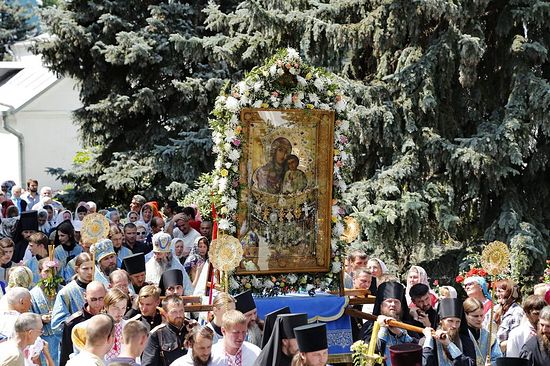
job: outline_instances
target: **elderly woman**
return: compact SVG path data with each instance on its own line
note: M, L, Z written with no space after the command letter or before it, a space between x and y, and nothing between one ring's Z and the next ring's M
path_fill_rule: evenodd
M410 288L416 284L420 283L424 284L430 288L429 292L430 294L431 304L434 309L437 303L438 298L430 287L427 274L423 268L419 266L412 266L409 270L407 276L407 283L405 295L408 303L409 307L414 306L411 299L409 295Z
M474 345L476 354L477 365L496 366L496 359L503 356L497 341L494 337L491 337L490 358L490 362L486 363L488 351L489 332L482 327L484 317L483 306L480 300L473 298L468 298L463 302L463 307L468 327L468 333Z
M483 277L475 276L465 278L464 283L464 288L468 297L474 298L479 300L482 302L485 315L490 309L491 307L491 297L488 290L488 286L486 281Z

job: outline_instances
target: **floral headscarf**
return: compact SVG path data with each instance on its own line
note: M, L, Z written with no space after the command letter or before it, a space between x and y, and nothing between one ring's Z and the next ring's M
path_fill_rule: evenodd
M30 290L33 286L33 273L28 267L24 266L17 266L12 268L9 275L8 284L8 288L18 287L22 287Z

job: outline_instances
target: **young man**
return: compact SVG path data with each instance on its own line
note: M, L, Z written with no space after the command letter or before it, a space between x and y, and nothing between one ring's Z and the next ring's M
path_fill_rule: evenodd
M293 365L304 366L322 366L326 365L328 358L328 345L326 328L326 324L322 323L315 323L312 324L301 326L294 329L295 334L299 351L294 357Z
M0 248L2 252L2 256L0 256L0 282L1 280L6 286L8 282L8 271L13 265L12 259L14 250L14 242L9 238L0 239Z
M40 279L40 274L38 268L38 262L42 259L48 257L48 251L49 239L44 233L40 232L36 232L30 236L29 240L28 249L32 255L32 258L26 261L25 264L33 273L33 281L36 285Z
M224 366L237 365L244 366L253 365L261 351L259 347L251 343L245 341L247 330L248 319L239 311L235 310L230 310L223 315L222 322L222 332L224 337L212 347L212 365L217 366Z
M301 326L308 324L307 313L298 313L296 314L284 314L278 315L270 339L263 348L255 363L256 366L290 366L293 358L298 352L298 347L294 329Z
M476 366L476 356L475 347L467 332L467 325L465 320L461 302L457 299L449 298L440 299L439 308L440 326L432 337L433 329L430 327L424 328L423 357L423 366L453 365L454 366Z
M125 257L122 261L122 268L128 272L133 289L135 293L139 293L143 287L147 284L145 281L145 257L143 253L138 253Z
M146 244L142 242L137 240L137 228L135 224L131 223L125 224L123 229L124 233L124 246L131 250L133 254L142 253L147 254L152 250Z
M524 318L519 326L511 330L509 336L507 345L506 356L509 357L519 357L523 345L532 337L536 334L541 310L547 305L544 297L535 295L530 295L523 301L523 309L525 314Z
M148 336L148 329L141 321L131 320L124 324L122 331L122 349L120 355L109 360L109 364L117 362L127 364L131 366L141 366L136 360L142 354L146 344Z
M38 181L35 179L28 179L27 182L27 188L25 193L23 193L22 198L23 199L27 202L27 207L28 209L32 209L32 207L40 202L40 198L38 192Z
M172 366L208 366L212 365L211 358L211 352L214 333L212 329L206 326L195 326L186 337L185 344L188 350L187 354L184 356L179 358L170 365Z
M147 285L142 287L139 293L137 303L138 301L138 309L133 308L128 311L125 316L126 319L139 320L145 324L149 330L153 329L162 323L162 317L159 310L157 308L160 304L160 289L154 285Z
M415 306L415 308L411 309L411 314L414 320L413 325L421 327L428 327L437 328L439 321L438 314L431 304L431 296L429 287L426 285L421 283L417 283L410 288L409 293L412 302Z
M86 342L84 347L79 354L72 358L67 362L66 366L81 366L85 365L90 366L104 366L104 357L112 348L114 341L114 334L115 324L113 318L106 314L98 314L91 318L86 325Z

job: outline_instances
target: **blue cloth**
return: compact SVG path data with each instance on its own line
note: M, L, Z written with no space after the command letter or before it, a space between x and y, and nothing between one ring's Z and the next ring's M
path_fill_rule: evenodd
M327 323L327 338L329 347L328 350L330 355L336 355L351 354L350 348L353 343L350 317L343 312L348 305L348 298L325 294L320 293L312 297L308 295L290 295L265 298L255 298L258 315L263 320L266 314L281 308L285 306L289 306L291 313L307 313L309 322L321 321Z
M61 341L61 333L53 331L51 322L43 324L43 333L41 337L48 343L49 350L56 366L59 365L59 348ZM41 288L36 286L30 290L32 301L32 312L41 315L49 314L52 307L52 301L47 298Z
M81 310L84 305L85 301L84 293L85 289L79 286L75 280L73 280L62 289L59 292L53 307L51 324L53 331L61 333L63 329L63 322L70 316L80 310Z
M74 275L74 268L71 273L69 270L69 266L67 266L68 261L79 255L83 250L80 245L76 245L74 249L68 252L64 249L62 245L58 245L54 250L54 256L60 265L61 270L60 275L62 276L66 283L70 283L72 275Z
M122 246L118 252L117 255L117 267L120 268L122 267L122 260L128 256L129 256L133 254L131 250L126 247Z
M32 271L33 275L33 284L36 285L40 279L40 272L38 268L38 261L37 259L34 255L32 258L25 262L25 266L26 266Z

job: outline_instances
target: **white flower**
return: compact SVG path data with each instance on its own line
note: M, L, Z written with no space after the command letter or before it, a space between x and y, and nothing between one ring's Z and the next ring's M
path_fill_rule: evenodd
M261 90L264 84L264 82L262 81L258 81L254 84L253 88L255 92L257 92Z
M234 132L233 129L228 129L225 136L225 142L229 143L232 142L235 137L236 137Z
M335 105L335 108L337 112L342 112L346 107L347 103L348 102L343 99L345 98L341 98Z
M283 75L284 74L284 70L282 68L278 68L277 70L277 74L279 75Z
M222 161L219 159L216 160L214 165L216 170L217 170L221 169L222 165Z
M228 158L233 161L238 161L240 157L240 152L238 150L234 149L232 149L228 155Z
M347 120L342 120L340 126L339 126L341 131L342 130L343 132L347 132L349 129L349 121Z
M332 239L331 240L331 248L333 252L337 252L336 251L338 248L338 241L334 238Z
M241 106L245 106L250 104L250 98L249 100L248 96L243 95L240 100L240 102Z
M320 91L323 91L325 87L323 81L322 82L321 78L316 78L314 82L314 86Z
M242 81L237 84L237 88L239 89L239 94L244 95L247 91L248 93L249 88L246 82Z
M223 145L223 151L228 151L232 148L230 143L229 142L225 142Z
M341 262L334 262L332 264L332 268L331 270L333 273L337 273L341 271L342 267L342 266Z
M278 108L280 104L281 103L277 100L272 102L272 107L274 108Z
M244 261L244 266L247 271L257 271L258 269L258 268L254 263L253 261Z
M219 220L218 224L218 228L221 230L228 230L230 228L230 224L228 219L224 218L223 218Z
M316 96L318 95L314 93L310 93L309 92L308 97L310 101L310 103L315 104L319 103L319 101L320 101L318 96Z
M226 169L230 169L232 167L232 163L230 162L226 162L224 165Z
M324 103L321 103L319 106L320 109L325 110L329 110L331 109L329 105Z
M331 209L332 215L333 216L338 216L339 210L340 210L339 206L335 205L333 205Z
M296 50L292 48L288 48L287 51L287 57L290 59L296 60L300 60L300 58L299 54Z
M239 101L235 98L231 96L230 96L228 97L227 97L225 105L226 107L230 112L235 113L238 111L239 111L240 106L239 105Z
M260 108L263 103L263 101L262 100L258 100L252 105L254 109L255 108Z
M238 282L233 278L235 277L231 277L230 280L230 288L234 290L238 289L240 286L239 282Z
M294 67L292 67L289 69L289 73L293 75L296 75L297 71Z
M227 202L227 208L231 211L233 211L237 209L238 201L234 198L230 198Z
M313 289L314 289L314 286L311 284L307 284L306 287L306 291L308 292Z
M307 83L306 79L300 76L297 76L297 81L299 85L303 87L307 85Z
M292 102L292 96L293 95L289 94L285 96L282 102L282 105L285 106L289 106Z
M264 283L265 288L272 288L274 285L274 283L270 280L266 280Z
M340 190L341 191L345 191L347 188L347 184L342 180L338 182L338 187Z
M344 231L344 225L340 222L339 222L334 225L334 232L335 236L339 237Z
M274 76L277 72L277 68L276 64L273 64L269 69L269 74L270 72L271 76Z
M219 193L222 194L224 194L223 193L227 187L227 178L225 177L220 177L218 181L218 185Z
M214 131L212 134L212 138L213 142L215 145L219 144L222 140L222 135L218 131Z
M239 119L236 114L233 114L230 120L230 124L233 128L234 127L239 123Z
M257 277L253 276L251 280L251 283L253 287L257 288L261 288L262 286L261 282Z
M298 277L294 274L289 274L287 277L287 282L290 284L295 284L298 279Z

